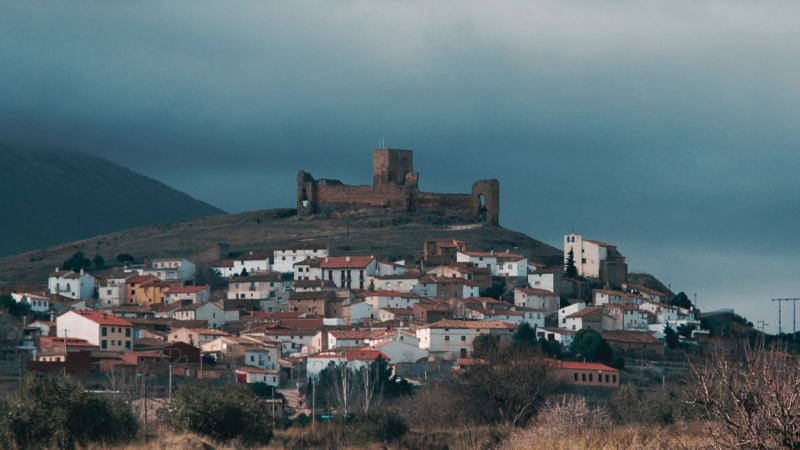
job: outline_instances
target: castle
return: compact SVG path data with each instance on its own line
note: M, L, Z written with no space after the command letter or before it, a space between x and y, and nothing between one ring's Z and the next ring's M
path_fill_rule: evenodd
M468 221L483 222L499 225L499 181L495 179L481 180L474 183L470 194L448 194L421 192L418 186L419 174L413 172L413 151L396 149L378 149L373 151L373 185L363 185L359 186L347 185L338 180L324 179L315 180L311 174L301 170L297 178L297 215L303 217L315 214L364 209L378 209L386 211L402 211L406 212L423 211L440 213L444 216Z

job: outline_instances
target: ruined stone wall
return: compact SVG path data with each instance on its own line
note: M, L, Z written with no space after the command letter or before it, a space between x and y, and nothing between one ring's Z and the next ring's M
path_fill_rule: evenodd
M390 184L405 185L407 174L413 174L413 151L409 150L387 149L379 149L374 151L373 156L373 177L374 185L385 184Z

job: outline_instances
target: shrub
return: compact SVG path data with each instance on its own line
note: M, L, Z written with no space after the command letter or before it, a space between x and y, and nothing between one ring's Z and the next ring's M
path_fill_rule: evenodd
M125 263L133 263L135 260L134 256L130 254L126 253L122 253L116 256L117 261L124 264Z
M382 410L371 412L368 416L364 415L354 417L353 424L363 438L368 441L378 441L386 443L400 440L408 433L409 427L405 420L395 411Z
M128 407L120 402L97 397L86 392L84 387L77 381L69 377L65 377L55 380L38 380L31 378L24 380L16 394L0 404L0 447L8 449L26 449L51 448L70 449L95 443L120 444L132 440L138 429L138 422Z
M244 446L257 445L265 445L271 440L273 435L270 417L258 398L248 387L237 384L230 384L223 389L213 388L200 384L182 386L175 397L173 403L163 416L163 422L170 428L177 432L187 431L210 437L221 442L236 441Z

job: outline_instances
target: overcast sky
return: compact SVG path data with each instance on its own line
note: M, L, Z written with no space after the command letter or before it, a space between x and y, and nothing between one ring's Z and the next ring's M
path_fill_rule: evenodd
M297 170L356 184L371 183L371 151L382 137L389 147L413 149L422 190L466 193L475 179L494 177L501 180L503 225L560 247L563 235L571 230L618 245L632 269L651 272L674 289L698 294L701 309L732 307L754 322L765 319L777 330L777 313L769 301L772 297L800 297L800 232L800 184L797 177L800 164L800 3L787 1L519 1L468 2L460 1L180 2L1 2L0 7L0 140L11 144L76 149L101 155L231 212L292 206Z

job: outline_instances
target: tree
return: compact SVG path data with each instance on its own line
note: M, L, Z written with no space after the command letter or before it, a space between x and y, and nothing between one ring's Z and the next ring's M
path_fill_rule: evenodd
M504 278L497 283L490 286L479 294L484 297L489 297L500 300L506 289L506 283Z
M566 275L572 277L576 276L578 273L576 266L575 267L574 253L571 248L567 255L567 260L565 265Z
M126 253L121 253L117 255L116 259L118 262L123 264L128 263L134 263L135 259L133 255Z
M537 341L536 331L534 329L530 324L526 322L522 322L514 334L512 338L512 346L516 347L525 346L532 347L536 345Z
M249 274L246 268L243 267L241 272L239 276L245 277L250 275Z
M42 379L26 378L13 396L0 402L0 448L24 449L47 448L72 449L76 447L87 448L93 443L109 445L129 443L134 437L138 429L138 421L124 403L95 396L87 392L83 385L69 376L56 379Z
M588 361L609 362L613 360L613 352L607 341L596 331L587 329L582 329L577 332L571 346L574 354Z
M90 259L86 258L82 251L77 251L79 252L74 253L71 258L63 262L61 266L62 270L71 270L77 273L84 269L88 269L92 263Z
M668 348L672 349L676 348L679 342L679 336L675 329L668 324L666 324L664 328L664 333L666 344Z
M689 339L692 337L692 333L695 328L695 325L691 324L680 324L677 329L677 333L681 336L687 339Z
M106 264L106 260L105 259L102 255L98 254L93 258L92 262L93 264L96 269L100 269L104 268Z
M473 339L473 347L472 356L475 358L483 358L489 356L498 350L498 342L493 336L486 334L482 334Z
M163 421L168 427L177 432L191 432L210 437L221 442L229 442L235 440L242 446L266 445L272 438L272 419L258 397L248 387L238 384L229 384L224 389L212 387L201 384L189 384L181 386L170 407L164 414Z
M684 292L679 292L676 296L672 298L671 303L674 306L684 308L692 308L692 303L688 297Z
M3 294L0 298L0 308L6 310L10 315L20 319L31 314L31 308L30 304L21 302L17 302L10 294Z
M498 422L508 427L517 427L526 425L536 412L537 408L558 385L558 379L553 365L534 348L528 347L506 347L486 358L485 364L475 364L465 376L464 395L471 401L481 406L479 413L488 422Z
M718 426L709 427L709 433L715 439L715 448L742 448L765 449L781 448L792 449L800 448L800 404L797 394L800 383L800 361L782 348L767 348L762 339L752 343L744 339L726 348L710 347L702 359L690 360L688 401L701 409L704 419Z

